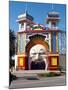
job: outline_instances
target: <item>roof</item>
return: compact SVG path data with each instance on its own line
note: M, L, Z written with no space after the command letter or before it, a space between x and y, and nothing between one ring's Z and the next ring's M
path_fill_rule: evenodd
M18 20L16 21L20 21L23 20L28 19L32 21L33 21L33 17L27 13L23 13L25 14L22 14L18 16Z
M59 17L59 13L54 11L48 13L48 17Z

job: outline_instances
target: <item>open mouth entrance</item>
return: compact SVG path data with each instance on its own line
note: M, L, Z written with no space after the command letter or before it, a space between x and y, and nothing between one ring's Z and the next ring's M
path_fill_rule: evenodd
M43 61L32 61L31 64L31 70L45 70L45 62Z

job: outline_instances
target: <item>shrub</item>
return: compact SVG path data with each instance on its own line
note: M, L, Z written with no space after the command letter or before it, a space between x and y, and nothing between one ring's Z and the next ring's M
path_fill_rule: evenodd
M60 76L62 74L58 73L50 72L48 73L42 73L38 74L38 76L43 77L49 77Z

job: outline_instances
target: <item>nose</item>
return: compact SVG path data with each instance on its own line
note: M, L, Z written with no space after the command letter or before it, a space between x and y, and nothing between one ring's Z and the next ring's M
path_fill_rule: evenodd
M35 59L39 59L39 54L36 54Z

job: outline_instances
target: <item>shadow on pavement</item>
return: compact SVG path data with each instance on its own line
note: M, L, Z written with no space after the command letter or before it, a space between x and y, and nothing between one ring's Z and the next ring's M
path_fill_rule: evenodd
M22 77L18 77L18 80L26 79L27 80L40 80L36 77L29 76L26 76Z
M36 77L28 77L25 79L30 80L40 80Z

